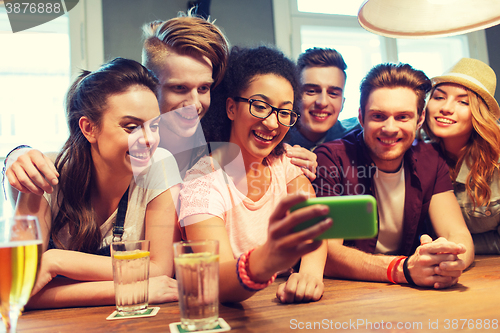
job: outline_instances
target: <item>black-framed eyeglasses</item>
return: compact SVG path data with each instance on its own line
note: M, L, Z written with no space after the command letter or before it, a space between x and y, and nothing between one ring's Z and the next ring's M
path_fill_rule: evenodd
M261 119L265 119L269 117L272 113L276 112L278 122L283 125L289 127L293 126L296 122L300 115L295 112L295 111L288 109L277 108L264 101L255 99L249 99L241 97L235 97L234 100L237 101L243 101L249 103L249 110L251 115Z

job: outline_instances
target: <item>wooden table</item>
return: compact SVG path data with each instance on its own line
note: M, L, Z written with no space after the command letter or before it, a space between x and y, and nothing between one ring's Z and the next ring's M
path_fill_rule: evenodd
M381 332L500 332L500 256L477 256L474 265L463 274L456 286L443 290L436 290L410 287L403 285L325 279L325 290L323 298L318 302L306 304L279 304L274 295L279 281L266 289L257 293L250 299L239 304L220 306L220 316L225 319L235 332L267 332L300 331L317 332L326 331ZM169 332L168 323L179 321L178 303L160 304L160 310L156 317L108 321L105 318L114 311L114 306L27 311L19 320L17 332Z

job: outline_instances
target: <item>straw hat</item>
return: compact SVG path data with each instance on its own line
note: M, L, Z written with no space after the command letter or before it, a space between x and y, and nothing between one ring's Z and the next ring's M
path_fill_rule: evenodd
M489 108L490 112L494 114L498 120L500 116L500 107L494 97L496 86L496 77L495 73L491 67L479 60L468 58L463 58L446 72L443 75L432 78L432 82L433 86L443 83L454 83L459 84L475 92L483 99Z

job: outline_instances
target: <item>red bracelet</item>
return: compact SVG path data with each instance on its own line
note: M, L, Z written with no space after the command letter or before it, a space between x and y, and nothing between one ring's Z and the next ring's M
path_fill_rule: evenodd
M253 292L261 290L273 283L277 275L276 272L266 283L258 283L252 280L251 275L249 269L249 257L254 249L250 249L247 253L242 254L238 259L236 267L236 271L238 279L243 288L249 291Z
M398 256L392 260L387 269L387 274L388 280L394 284L396 284L396 283L393 278L393 270L395 266L397 266L398 263L407 258L406 256Z

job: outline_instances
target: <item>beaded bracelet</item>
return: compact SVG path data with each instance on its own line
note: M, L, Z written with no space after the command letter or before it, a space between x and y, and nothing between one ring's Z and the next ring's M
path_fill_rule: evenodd
M392 260L387 269L387 276L390 282L396 284L396 283L393 278L393 270L396 265L401 261L407 258L406 256L398 256Z
M413 280L410 274L408 266L408 262L409 256L408 259L407 257L403 263L403 269L404 275L409 285L416 286L417 286L415 282Z
M251 292L255 292L263 289L273 283L277 275L278 274L274 274L267 282L263 283L258 283L252 280L251 275L249 269L249 257L251 253L252 253L254 249L252 249L245 253L244 253L238 258L236 266L236 271L238 279L242 287L246 290Z
M14 152L20 149L25 148L31 148L30 146L26 145L19 145L11 150L5 157L4 161L4 165L2 171L2 184L5 200L7 200L7 196L5 188L5 179L6 175L5 174L7 167L7 161L10 155Z

